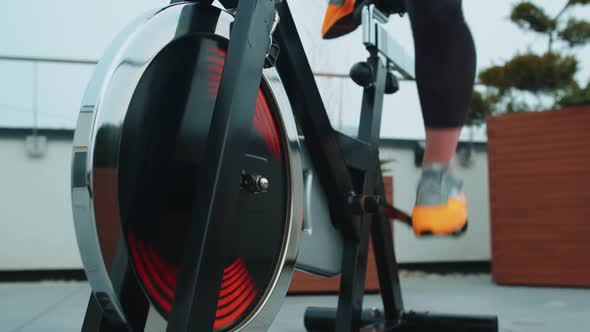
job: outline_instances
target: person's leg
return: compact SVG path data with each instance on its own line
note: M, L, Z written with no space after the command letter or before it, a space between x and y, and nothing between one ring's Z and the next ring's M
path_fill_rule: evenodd
M434 162L445 163L452 159L454 155L460 130L465 121L472 95L475 76L475 67L476 59L475 48L472 36L463 16L461 0L407 0L407 7L409 12L415 44L416 77L426 131L426 147L424 159L426 165Z
M414 209L415 234L431 233L443 235L459 231L466 225L467 211L461 182L452 174L449 165L455 154L460 132L466 118L473 90L475 75L476 54L472 36L463 16L461 0L406 0L414 37L415 45L416 78L426 132L426 143L422 174L418 190L416 205Z
M437 163L440 164L448 164L455 155L459 137L461 132L461 127L457 128L430 128L426 127L426 141L423 159L423 165L429 165Z

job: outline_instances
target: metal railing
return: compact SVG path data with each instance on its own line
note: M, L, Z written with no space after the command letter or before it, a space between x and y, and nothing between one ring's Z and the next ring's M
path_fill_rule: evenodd
M48 63L76 64L94 65L99 62L95 60L86 59L64 58L39 57L25 56L20 56L0 55L0 60L9 61L25 62Z
M12 105L5 104L0 101L0 106L4 111L25 112L32 114L33 118L32 129L33 135L36 136L39 126L38 120L40 112L39 109L39 64L63 64L86 65L95 66L99 61L88 59L65 58L51 57L19 56L15 55L0 55L0 62L9 62L30 63L32 66L32 105L32 109L26 109ZM57 116L59 115L46 113L48 114L46 115Z

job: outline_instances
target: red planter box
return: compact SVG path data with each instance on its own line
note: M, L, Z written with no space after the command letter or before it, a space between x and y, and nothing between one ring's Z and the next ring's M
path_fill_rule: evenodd
M590 286L590 106L553 111L512 114L488 119L488 145L493 273L494 282L501 284L545 285L558 286Z

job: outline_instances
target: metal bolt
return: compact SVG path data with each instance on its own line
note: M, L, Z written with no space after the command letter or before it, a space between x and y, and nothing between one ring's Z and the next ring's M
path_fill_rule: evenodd
M262 176L259 176L257 179L257 187L258 191L263 192L267 191L270 185L268 179Z
M242 188L254 194L266 192L270 186L270 183L268 179L261 175L243 174L242 177Z

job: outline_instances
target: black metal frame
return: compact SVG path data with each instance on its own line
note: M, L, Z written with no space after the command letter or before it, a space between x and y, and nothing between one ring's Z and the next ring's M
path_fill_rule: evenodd
M410 326L418 331L425 331L420 324L427 316L404 313L398 272L393 245L392 228L388 219L378 215L356 215L349 203L350 196L361 194L384 196L382 176L379 169L378 149L381 118L387 71L385 61L374 51L368 60L375 72L376 82L364 91L358 139L352 138L333 130L286 1L266 0L239 1L230 0L224 2L237 4L237 11L213 117L205 160L208 160L196 196L193 225L190 231L181 268L176 292L167 331L207 331L212 329L223 266L210 253L220 250L220 238L223 228L232 228L231 205L238 193L234 178L222 174L240 174L240 161L246 149L244 136L249 135L257 90L267 52L275 8L281 19L273 38L281 51L276 65L283 82L296 118L306 138L307 147L327 195L332 219L343 234L344 246L340 292L337 310L311 309L305 314L306 326L313 330L358 331L364 323L376 323L376 316L368 320L362 310L369 238L372 238L384 308L382 330L401 331ZM99 313L98 304L92 296L82 331L132 331L143 328L147 314L147 302L138 298L139 305L127 324L116 327ZM133 298L139 289L136 281L131 280L129 264L125 261L121 270L121 298ZM491 318L474 319L484 328L469 331L497 331L497 319ZM452 330L457 331L464 327L465 316L451 323ZM449 318L443 317L439 322L448 322ZM210 4L212 0L200 1Z

